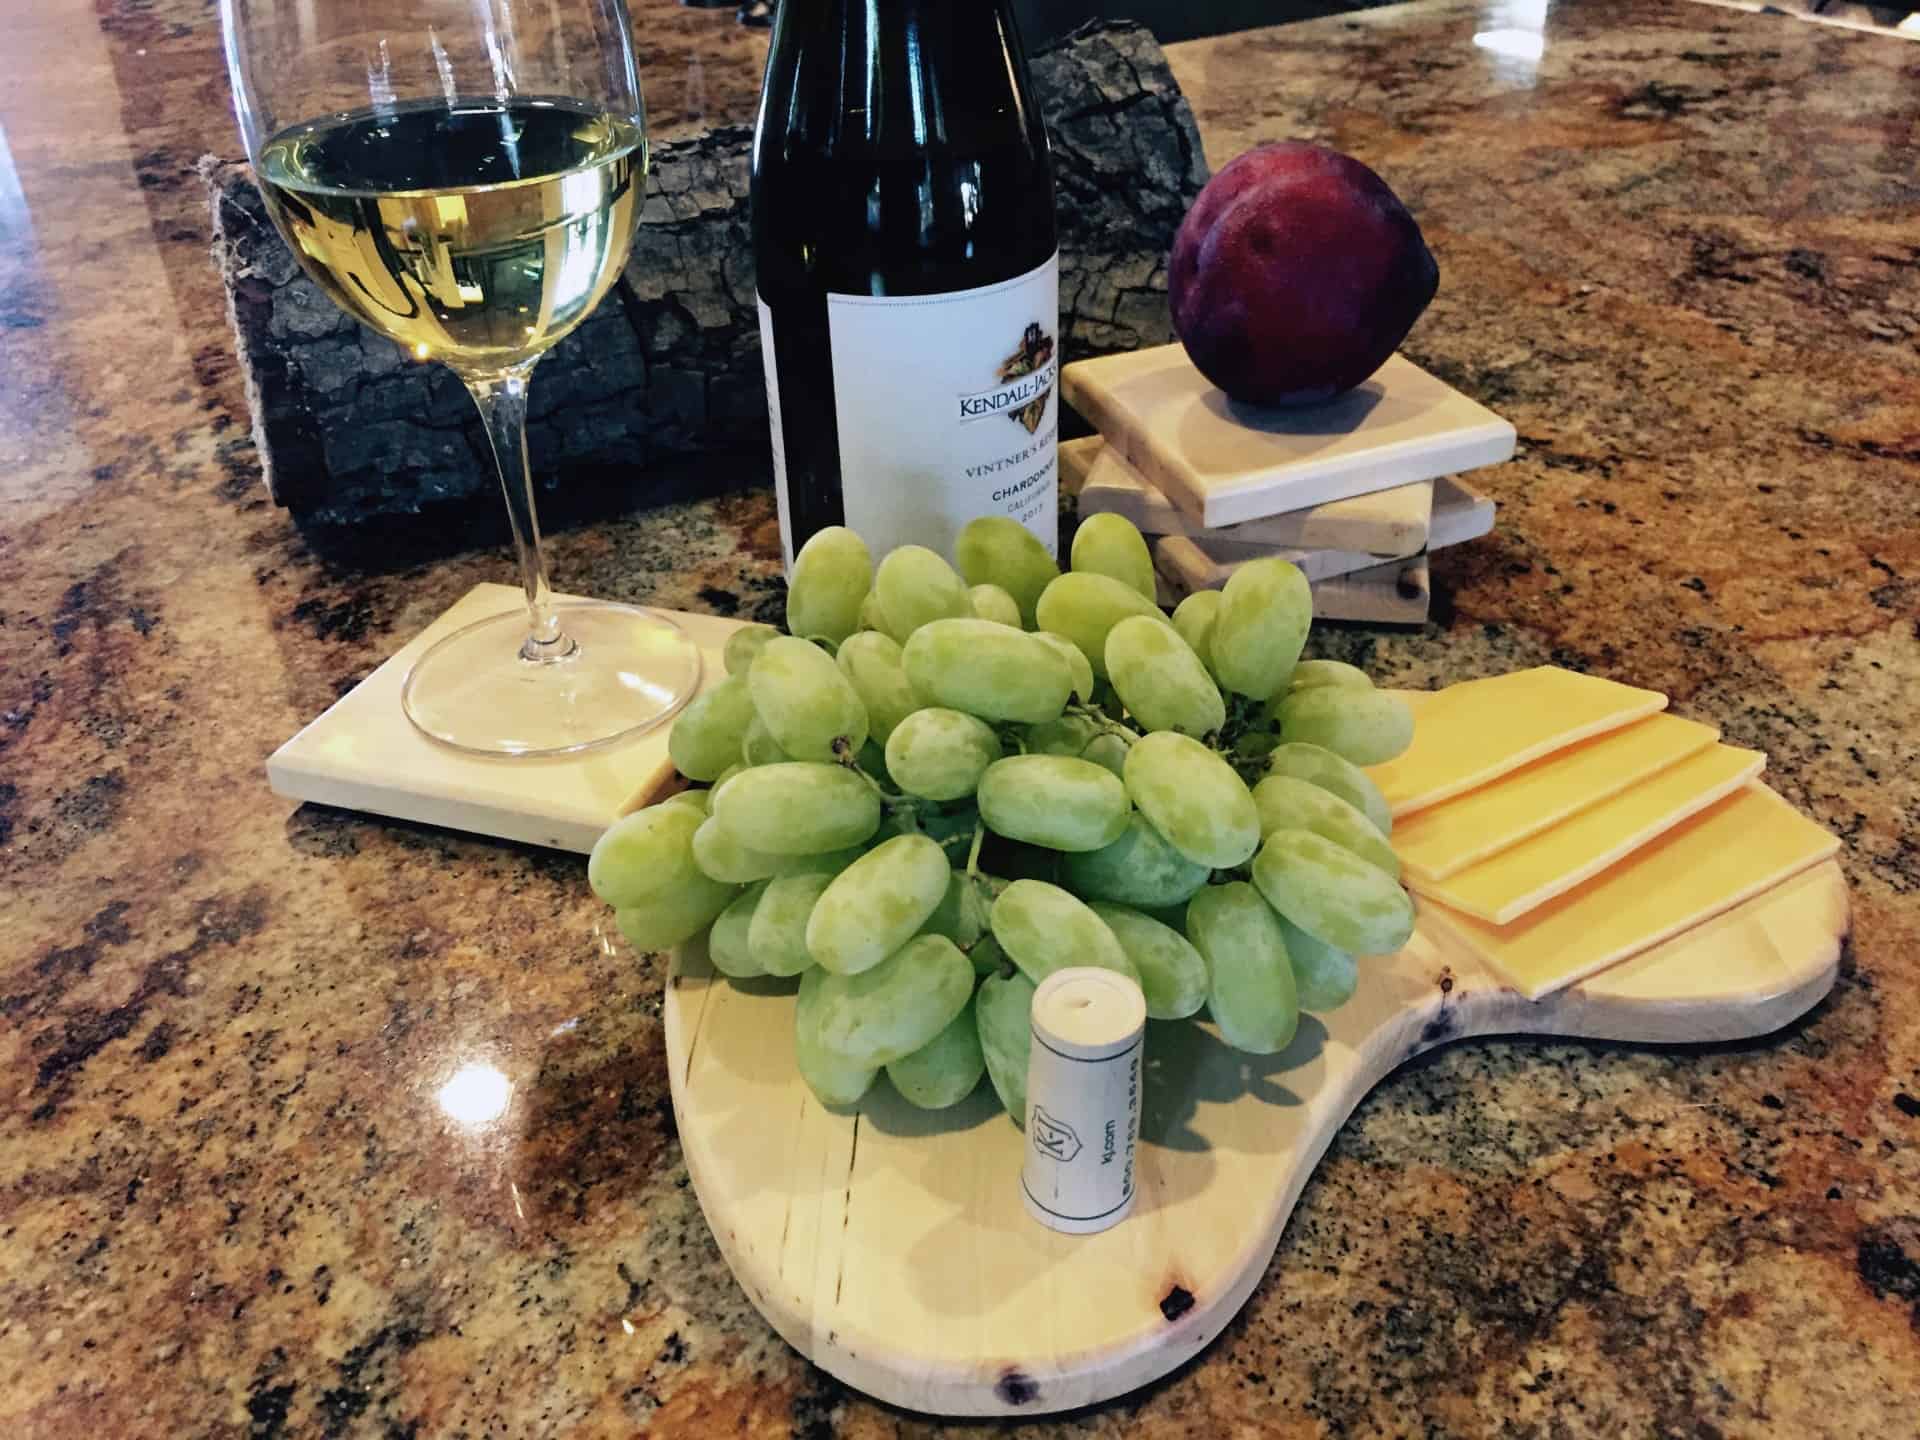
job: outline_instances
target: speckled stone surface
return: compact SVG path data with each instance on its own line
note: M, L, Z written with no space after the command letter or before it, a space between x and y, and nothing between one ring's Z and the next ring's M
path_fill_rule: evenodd
M313 551L259 490L190 164L230 133L211 7L192 0L11 1L0 85L0 545L0 1420L22 1437L933 1436L941 1427L868 1404L789 1353L731 1284L687 1187L662 1075L659 969L609 937L575 860L282 803L265 789L264 756L478 578L505 574L498 547L428 561L374 539L353 564ZM1418 634L1336 631L1322 645L1413 684L1554 658L1671 691L1675 707L1771 754L1773 783L1844 837L1858 930L1833 997L1782 1036L1736 1048L1642 1053L1595 1045L1481 1044L1444 1051L1381 1086L1331 1148L1247 1309L1202 1359L1139 1396L1033 1429L1054 1436L1907 1436L1920 1427L1920 650L1920 46L1772 17L1642 1L1549 10L1538 64L1473 45L1475 33L1530 24L1513 5L1405 7L1174 50L1217 164L1254 139L1310 133L1373 161L1421 214L1444 278L1409 352L1517 423L1521 455L1485 479L1503 507L1494 535L1442 557L1436 620ZM780 598L771 502L742 494L565 531L552 545L561 586L671 605L774 614ZM682 85L656 84L654 105L735 120L750 102L756 41L718 12L635 6Z

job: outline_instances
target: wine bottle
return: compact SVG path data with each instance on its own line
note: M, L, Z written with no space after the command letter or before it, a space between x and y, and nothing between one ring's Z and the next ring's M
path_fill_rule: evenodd
M981 514L1009 515L1025 523L1052 553L1057 547L1058 263L1049 146L1007 0L782 0L777 9L754 144L752 210L759 308L782 536L787 563L811 534L827 525L848 524L879 554L905 542L949 553L960 527Z

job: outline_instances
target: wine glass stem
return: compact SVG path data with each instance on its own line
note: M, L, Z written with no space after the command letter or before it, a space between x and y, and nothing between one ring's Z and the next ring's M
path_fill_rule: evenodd
M578 645L560 629L544 565L533 484L527 461L525 427L528 382L535 362L531 360L497 374L462 376L485 423L508 510L527 607L529 632L519 652L523 660L542 662L562 659L575 653Z

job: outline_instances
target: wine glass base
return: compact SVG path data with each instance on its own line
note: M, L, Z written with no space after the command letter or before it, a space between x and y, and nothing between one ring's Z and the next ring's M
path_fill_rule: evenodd
M644 608L587 600L556 605L553 613L576 648L564 658L528 661L519 654L528 629L524 611L494 616L467 626L437 642L411 667L402 690L402 708L415 728L438 743L469 753L506 757L533 757L576 753L630 739L670 718L697 693L703 671L700 650L676 624Z

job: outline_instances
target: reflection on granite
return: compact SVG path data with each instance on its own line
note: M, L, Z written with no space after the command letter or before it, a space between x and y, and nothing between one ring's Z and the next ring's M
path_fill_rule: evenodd
M685 1179L661 1070L659 971L606 934L575 859L279 802L264 787L265 754L475 581L506 573L499 549L345 570L314 554L260 491L189 166L230 124L208 7L183 0L61 0L0 19L10 53L60 57L0 77L0 774L0 1236L0 1415L28 1436L927 1436L941 1428L868 1404L786 1351L728 1279ZM1911 700L1920 690L1920 274L1917 51L1906 43L1770 17L1633 0L1548 12L1536 64L1473 44L1509 5L1405 7L1174 50L1217 164L1254 139L1309 133L1374 162L1422 216L1445 277L1409 351L1515 420L1522 453L1490 476L1502 523L1436 567L1442 612L1423 633L1334 632L1324 646L1412 684L1553 658L1669 689L1677 707L1771 753L1773 782L1845 838L1858 935L1833 998L1768 1044L1648 1054L1590 1045L1479 1044L1441 1053L1381 1087L1332 1147L1249 1307L1200 1361L1137 1397L1035 1428L1036 1435L1910 1435L1920 1398L1920 740ZM568 531L553 546L563 586L693 608L778 613L773 507L752 492ZM715 73L751 76L731 14L659 4L640 16L696 35Z

